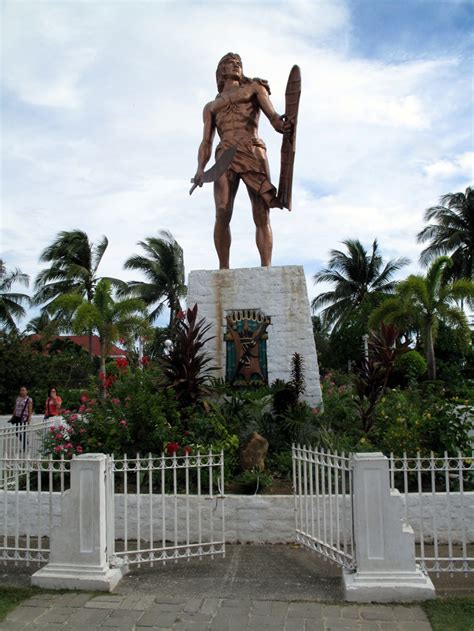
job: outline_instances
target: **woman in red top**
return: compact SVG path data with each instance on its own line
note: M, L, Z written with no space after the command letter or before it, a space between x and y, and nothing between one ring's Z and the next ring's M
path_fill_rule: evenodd
M56 389L53 386L49 391L45 406L45 418L59 416L61 411L62 399L57 393Z

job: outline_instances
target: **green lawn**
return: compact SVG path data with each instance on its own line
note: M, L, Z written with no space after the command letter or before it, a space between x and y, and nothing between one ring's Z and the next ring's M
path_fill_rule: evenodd
M428 601L423 605L434 631L474 631L474 596L454 597L439 599Z

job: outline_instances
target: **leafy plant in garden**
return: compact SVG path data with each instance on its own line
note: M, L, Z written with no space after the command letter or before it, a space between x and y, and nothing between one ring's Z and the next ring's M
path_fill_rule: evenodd
M369 433L372 427L377 404L387 388L397 357L406 351L406 346L397 346L399 331L392 325L386 325L382 322L379 331L371 331L368 340L368 355L364 360L361 368L357 369L354 380L355 391L357 396L355 402L362 424L362 428L365 433Z
M207 335L212 325L206 323L204 319L197 320L198 308L196 304L192 309L188 308L184 316L175 318L173 330L173 345L168 354L161 357L159 363L162 369L166 385L173 390L180 407L184 409L197 403L210 393L209 379L214 367L210 366L211 359L204 350L205 344L213 338Z
M411 386L415 385L418 381L427 372L427 363L423 356L416 350L410 350L397 358L395 364L395 373L400 376L406 385Z

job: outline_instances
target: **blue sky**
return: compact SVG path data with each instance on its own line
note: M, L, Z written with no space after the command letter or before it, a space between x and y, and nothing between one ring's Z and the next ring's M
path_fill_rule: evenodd
M368 247L376 237L385 257L408 256L412 261L409 272L418 271L419 245L414 237L423 226L423 209L436 204L443 193L461 191L473 183L473 2L404 0L252 2L62 1L4 1L2 5L2 191L2 255L10 268L18 266L34 278L39 270L38 255L59 231L82 227L94 241L105 233L111 242L103 261L102 274L132 278L132 273L122 271L123 260L137 250L136 242L168 228L184 247L186 269L214 269L218 262L211 242L214 211L211 187L203 188L189 198L189 179L195 171L203 105L215 96L214 72L218 59L229 50L241 53L246 75L268 78L276 110L283 111L285 81L294 62L301 66L303 82L292 213L273 210L274 265L301 264L306 268L310 298L319 290L309 280L327 262L329 252L347 238L358 238ZM249 205L243 187L234 210L231 266L240 267L258 265ZM273 180L278 183L280 138L263 119L260 132L267 145Z

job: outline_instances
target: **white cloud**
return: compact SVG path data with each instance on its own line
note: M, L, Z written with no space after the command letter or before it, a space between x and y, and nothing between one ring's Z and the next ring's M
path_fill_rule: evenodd
M437 160L425 166L424 170L427 176L433 179L440 178L442 179L457 176L466 177L469 181L473 179L474 175L474 152L465 152L452 159L445 159Z
M202 107L215 96L215 68L220 57L231 49L242 54L246 75L268 78L276 110L283 111L285 83L294 62L302 67L303 83L295 172L294 212L273 211L274 264L304 264L310 275L327 260L328 252L346 238L360 238L367 247L377 237L386 257L410 256L414 270L420 249L414 237L422 227L422 211L449 190L460 190L472 175L472 136L460 105L468 101L471 88L461 60L441 50L436 58L409 56L402 62L353 56L350 47L352 23L347 3L341 2L227 3L154 2L5 2L3 29L3 90L9 106L4 109L3 192L4 254L11 266L18 265L34 276L38 270L37 256L59 230L81 227L94 239L105 233L111 242L103 263L103 274L130 277L122 269L123 260L137 249L136 242L166 227L184 247L187 270L217 267L212 241L214 210L210 186L187 195L200 141ZM239 192L233 219L232 266L258 265L253 223L245 190ZM267 144L273 181L278 182L281 137L262 119L261 134Z

